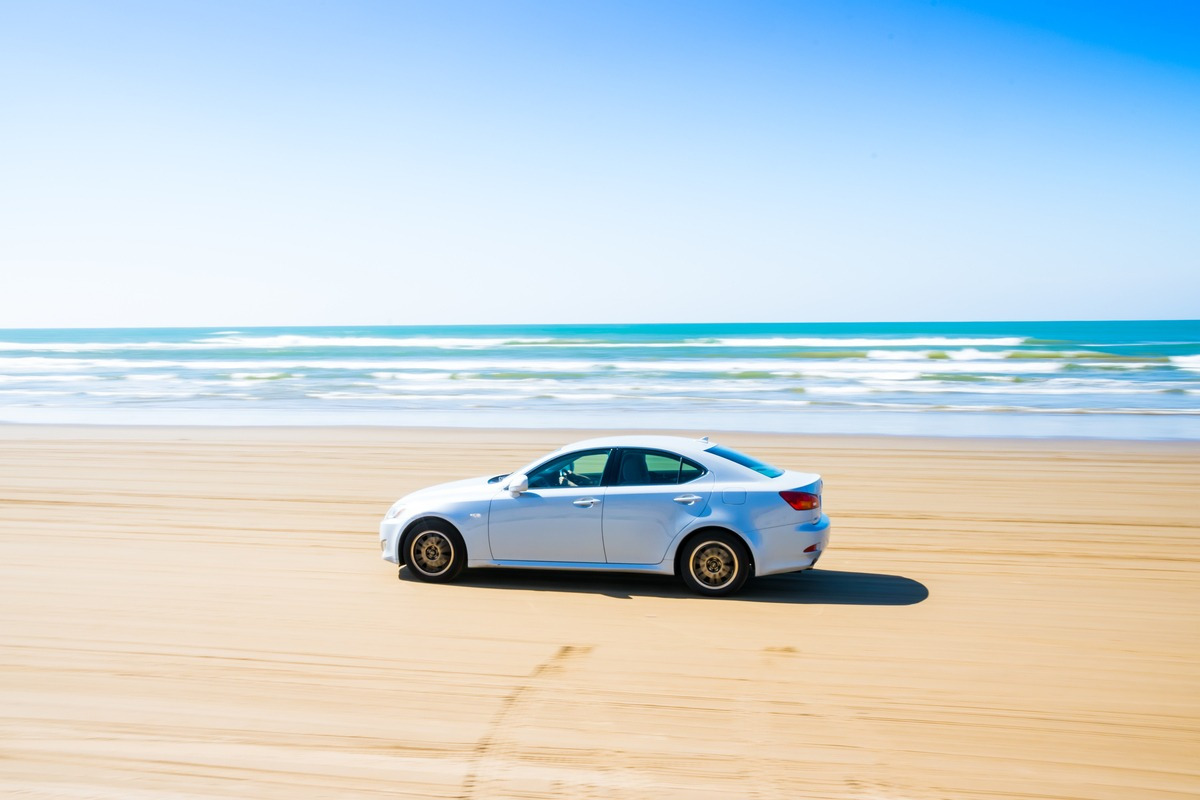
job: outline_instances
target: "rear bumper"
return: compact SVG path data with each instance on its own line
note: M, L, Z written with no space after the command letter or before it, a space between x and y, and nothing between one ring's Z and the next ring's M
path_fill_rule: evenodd
M825 550L829 542L831 526L829 519L824 513L817 521L799 525L780 526L760 530L755 563L755 575L766 575L798 571L812 568Z

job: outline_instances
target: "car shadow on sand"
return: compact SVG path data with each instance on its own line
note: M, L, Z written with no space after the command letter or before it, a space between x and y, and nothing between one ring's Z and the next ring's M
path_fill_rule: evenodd
M918 604L930 596L927 587L916 580L891 574L816 569L804 572L762 577L753 580L739 593L725 599L729 601L746 602L807 604L896 606ZM630 599L634 596L696 598L676 577L653 575L489 568L469 570L448 587L469 586L495 589L596 594L621 599ZM400 569L400 580L418 582L406 569Z

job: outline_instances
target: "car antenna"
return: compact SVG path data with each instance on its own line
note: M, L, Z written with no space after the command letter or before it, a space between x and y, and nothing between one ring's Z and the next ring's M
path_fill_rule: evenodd
M706 436L701 437L700 440L703 443L707 443L709 442L709 438L706 434Z

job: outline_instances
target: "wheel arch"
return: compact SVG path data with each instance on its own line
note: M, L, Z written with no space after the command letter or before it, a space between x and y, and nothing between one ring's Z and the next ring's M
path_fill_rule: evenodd
M412 531L420 525L433 520L449 526L456 532L463 541L464 557L468 555L464 538L459 528L449 519L444 516L426 513L419 516L410 521L404 528L396 541L397 555L399 565L406 565L405 548L405 542Z
M681 559L689 544L697 538L711 532L722 532L733 536L740 540L749 554L749 567L748 578L752 579L756 573L756 561L754 548L746 536L730 527L721 525L705 525L687 533L677 543L672 559L674 574L678 576L682 576Z

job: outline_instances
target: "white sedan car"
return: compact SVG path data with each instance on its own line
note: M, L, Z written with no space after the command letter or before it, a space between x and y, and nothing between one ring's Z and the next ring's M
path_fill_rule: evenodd
M388 511L379 531L383 559L407 567L417 579L434 582L453 581L467 566L612 571L679 575L694 592L715 597L737 591L753 576L812 569L829 541L829 520L822 510L820 475L782 470L709 441L665 436L612 436L572 443L510 474L457 481L423 489L401 498Z

